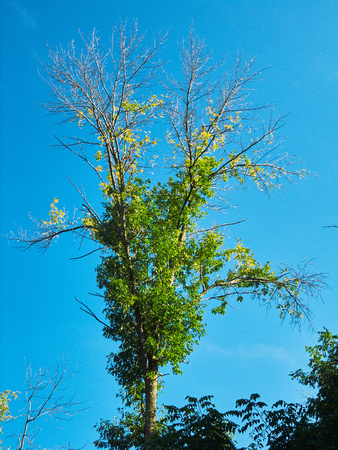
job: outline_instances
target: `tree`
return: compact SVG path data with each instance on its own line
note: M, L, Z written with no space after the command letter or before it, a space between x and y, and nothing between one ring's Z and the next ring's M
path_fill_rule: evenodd
M206 305L212 305L213 313L224 315L230 298L240 302L248 295L266 305L275 303L281 317L288 315L296 322L310 313L304 296L314 296L321 284L321 275L309 273L306 266L297 269L285 268L273 270L269 263L260 264L249 249L239 240L232 248L226 248L221 230L230 223L211 224L209 216L210 209L220 211L227 205L227 191L251 182L264 192L280 186L282 182L305 174L292 167L292 159L287 155L274 155L277 133L282 124L282 120L269 117L266 123L257 115L266 108L251 107L247 102L248 85L260 74L252 71L253 60L244 65L238 59L232 77L222 74L216 77L225 62L213 63L204 43L191 34L181 47L182 76L179 80L166 73L158 55L166 36L159 37L150 48L145 45L145 36L139 34L136 23L130 33L123 24L114 32L111 48L104 53L94 32L88 41L83 38L84 50L79 52L73 42L67 50L50 50L50 63L45 65L47 82L52 90L53 101L45 106L53 114L61 115L65 122L78 126L81 137L59 140L59 145L70 151L87 164L97 178L103 198L103 207L94 208L93 203L80 188L75 186L82 198L82 215L77 221L70 219L64 209L59 209L55 197L47 220L35 223L35 233L28 235L22 234L18 239L24 247L38 246L44 250L58 237L65 233L72 233L97 244L89 253L101 251L101 263L97 269L98 284L105 302L105 317L104 336L119 343L119 350L109 356L108 370L117 380L121 387L120 395L126 407L131 407L143 431L144 445L157 433L157 395L163 384L161 367L171 366L174 373L181 373L180 366L206 331L203 316Z
M56 367L54 372L40 368L38 372L34 374L29 366L26 370L26 383L27 387L24 401L25 405L18 415L12 416L8 411L7 401L10 392L6 391L0 395L1 401L1 421L16 420L19 426L23 421L22 432L16 434L17 445L16 449L21 450L25 448L36 448L34 442L36 436L40 430L39 424L40 420L47 417L56 421L63 420L70 420L79 410L79 403L74 401L74 395L66 399L64 392L67 388L65 384L73 374L67 370L67 361L61 361ZM17 398L17 393L11 393L14 398ZM58 446L54 448L70 448ZM5 437L13 437L13 435Z
M220 413L212 402L212 396L205 396L199 399L187 396L188 404L180 408L173 406L165 406L167 413L162 421L162 429L159 435L152 443L152 448L157 449L199 449L203 448L212 449L236 449L232 439L236 428L236 425L228 419L226 413Z
M267 409L267 405L259 400L259 394L252 394L250 398L238 400L236 404L237 410L229 413L241 418L244 424L239 431L243 432L250 428L253 442L248 448L255 449L266 448L278 450L285 449L295 450L299 449L320 450L332 450L337 448L338 436L338 335L333 335L325 328L319 335L319 344L313 347L306 347L306 351L310 354L309 370L308 374L300 369L291 373L291 377L297 380L302 384L318 390L316 396L308 398L305 404L290 403L280 400L273 405L271 410Z

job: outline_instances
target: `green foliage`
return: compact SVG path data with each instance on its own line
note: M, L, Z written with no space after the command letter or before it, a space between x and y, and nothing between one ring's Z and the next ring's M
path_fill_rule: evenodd
M17 399L18 395L19 392L9 391L11 390L5 390L7 391L0 392L0 422L5 422L10 420L14 418L10 412L9 407L9 401L10 403L12 397L12 399ZM2 432L2 427L0 427L0 435ZM0 439L0 445L2 441Z
M100 424L95 427L100 435L100 438L93 443L98 448L106 448L112 450L126 450L134 448L139 449L144 449L143 430L144 432L144 418L142 415L133 413L125 413L120 410L121 415L120 419L115 419L113 423L108 420L101 420Z
M174 450L185 449L236 449L233 441L233 437L236 426L226 418L226 414L219 412L211 401L212 396L206 396L199 399L189 396L185 399L189 402L181 408L173 406L165 406L167 413L162 422L162 428L158 435L151 442L150 448L157 449L170 449Z
M314 419L313 433L324 448L334 448L333 445L338 442L338 335L334 335L326 329L320 333L319 344L313 347L306 347L306 351L310 354L310 359L309 366L310 370L307 374L300 369L290 375L302 384L310 386L318 390L317 396L307 400L307 408L308 414Z
M111 450L142 449L146 448L155 450L206 449L236 449L233 438L236 427L234 423L228 420L225 413L220 413L212 402L212 396L206 396L198 399L189 396L185 399L189 402L181 408L173 406L165 406L166 414L158 421L156 433L147 443L147 448L141 438L142 432L142 418L133 414L123 415L121 420L117 420L112 423L108 421L102 421L96 430L100 433L100 439L95 442L96 448L107 448Z
M313 347L306 347L306 351L310 354L310 373L305 373L300 369L295 372L291 373L292 378L296 379L302 384L318 389L316 397L309 397L305 404L288 403L281 400L272 405L272 410L267 409L267 405L259 400L260 396L253 393L249 399L241 399L236 402L237 410L227 413L240 418L244 424L239 428L239 432L244 432L250 429L250 435L253 441L249 448L254 450L264 448L279 450L333 450L337 448L338 436L338 336L331 333L326 329L319 333L319 344Z

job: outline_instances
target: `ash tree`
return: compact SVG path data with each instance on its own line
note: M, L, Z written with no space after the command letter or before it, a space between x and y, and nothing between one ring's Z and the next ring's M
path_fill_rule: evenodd
M265 305L274 304L282 317L289 316L296 321L309 316L308 297L315 295L321 283L320 275L308 273L307 267L274 269L267 263L258 262L251 251L239 240L230 248L226 247L223 232L228 223L214 223L212 213L226 207L231 189L252 184L262 191L268 191L304 174L294 168L292 157L276 154L276 135L282 123L278 117L275 121L267 108L251 106L247 98L251 82L260 74L252 70L253 60L246 64L238 60L231 76L224 73L224 61L215 64L204 43L192 33L180 48L181 74L178 78L169 74L169 64L161 64L160 55L166 36L158 37L149 48L136 26L129 30L124 24L114 30L111 47L103 49L95 32L88 40L82 37L82 50L71 43L67 49L50 49L50 61L45 66L45 78L52 92L52 100L44 107L77 128L78 137L58 139L59 144L88 165L97 180L103 203L93 204L98 192L87 197L82 189L75 186L82 198L78 219L70 219L64 208L60 210L55 197L47 220L35 222L34 231L17 238L25 248L36 246L46 250L56 238L66 233L90 239L96 246L91 252L99 250L101 261L97 269L97 279L105 304L104 336L118 343L118 351L109 355L108 370L121 386L120 395L126 407L132 407L134 422L145 446L157 428L157 396L164 383L160 368L170 366L175 374L180 373L182 364L205 333L204 312L207 306L216 314L224 315L230 299L241 302L246 295Z

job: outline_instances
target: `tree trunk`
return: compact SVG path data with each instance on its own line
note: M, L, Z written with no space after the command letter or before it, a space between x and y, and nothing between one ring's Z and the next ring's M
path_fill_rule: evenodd
M136 306L134 311L135 313L136 327L138 338L140 353L141 364L145 386L145 415L144 436L145 448L147 448L147 439L155 433L156 427L157 396L158 382L158 361L154 355L150 355L146 353L144 332L143 327L142 320L139 308Z
M145 377L145 425L144 430L145 448L147 448L147 441L151 436L155 434L156 426L157 399L158 379L158 361L154 357L150 356L148 364L148 371Z

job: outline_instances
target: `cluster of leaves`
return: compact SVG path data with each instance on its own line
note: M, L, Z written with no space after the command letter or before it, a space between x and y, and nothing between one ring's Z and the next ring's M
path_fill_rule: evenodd
M185 399L189 402L184 406L180 408L173 406L165 406L166 414L162 422L162 429L154 439L150 448L159 449L170 449L174 450L185 449L236 449L233 439L236 425L228 419L226 413L220 413L212 402L212 396L205 396L199 399L189 396Z
M52 202L50 206L49 217L49 219L45 221L43 220L40 221L42 227L45 227L46 229L50 229L50 227L56 227L56 228L61 230L65 228L66 224L66 217L65 219L66 214L65 209L61 210L56 206L59 201L58 198L55 197Z
M105 448L113 450L126 450L134 448L139 449L144 449L144 440L143 436L144 426L144 417L140 414L133 412L126 413L124 410L119 410L121 416L118 420L117 418L112 422L108 420L101 420L100 424L96 426L97 431L101 437L94 442L94 445L98 448Z
M13 399L17 399L19 392L9 391L11 390L7 390L0 393L0 422L6 422L13 419L14 418L11 413L9 409L9 402ZM0 435L2 432L2 427L0 427ZM0 439L0 445L2 441Z

